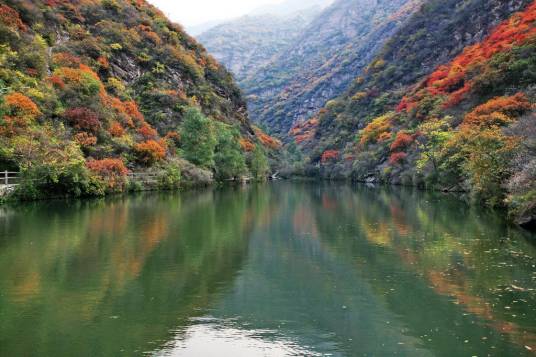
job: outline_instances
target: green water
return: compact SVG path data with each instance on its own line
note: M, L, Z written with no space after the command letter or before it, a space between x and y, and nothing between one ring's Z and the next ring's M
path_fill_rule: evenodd
M0 356L343 356L533 356L536 350L536 236L507 225L499 213L485 212L441 195L401 189L369 188L358 186L278 183L269 185L177 194L159 194L114 198L96 201L50 202L0 208Z

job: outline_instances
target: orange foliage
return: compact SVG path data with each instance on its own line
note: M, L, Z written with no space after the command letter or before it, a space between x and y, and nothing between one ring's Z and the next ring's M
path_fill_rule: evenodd
M119 159L115 159L107 158L109 159L97 160L91 160L86 163L86 165L89 169L107 182L109 188L116 188L121 185L126 181L124 179L128 173L128 170L125 165L123 161Z
M512 121L512 117L517 117L532 109L532 105L523 93L519 93L509 97L500 97L494 98L483 104L477 107L464 118L464 125L478 126L487 125L505 125Z
M97 138L94 136L86 133L84 132L80 132L82 133L77 133L75 136L75 140L79 145L83 147L87 147L95 145L97 142Z
M146 139L152 139L156 138L158 134L156 130L147 123L145 123L136 131Z
M0 22L4 23L8 27L23 31L27 31L27 27L20 18L20 14L14 9L6 5L0 5Z
M171 131L167 133L165 137L166 140L170 140L176 143L179 143L181 138L180 134L174 131Z
M268 135L258 128L254 128L255 132L256 135L259 140L263 146L267 147L273 150L277 150L277 149L281 148L282 144L280 141Z
M244 138L241 138L239 142L243 151L250 152L251 152L255 149L255 145L249 140Z
M86 163L86 166L91 170L97 173L109 175L110 174L115 174L121 176L125 176L128 174L128 170L121 159L108 159L98 160L91 160Z
M142 113L140 112L136 102L134 101L127 101L123 103L125 112L135 121L141 124L145 122L145 119Z
M166 151L167 151L165 143L161 141L149 140L138 144L133 148L137 153L141 162L148 164L151 164L159 161L164 159L166 155Z
M387 141L391 139L392 137L392 136L391 132L383 132L378 136L377 140L379 143Z
M36 117L41 114L40 110L37 106L31 99L24 95L18 92L13 93L9 94L5 97L5 102L9 109L11 115L20 117L24 117L32 120Z
M56 75L53 75L48 78L48 79L52 84L54 86L59 89L64 89L65 87L65 83L63 80L63 79Z
M360 133L360 144L365 145L371 142L383 141L391 138L391 133L390 135L391 128L391 121L393 117L392 113L388 113L375 119L364 128Z
M299 122L289 131L289 135L292 136L297 144L301 144L305 142L310 141L314 138L319 122L315 117L304 122Z
M403 132L399 132L396 137L394 141L391 145L390 149L392 152L399 151L406 148L412 144L415 140L414 136Z
M110 65L108 58L104 56L100 56L97 60L97 62L101 68L106 69L107 69L111 66Z
M338 159L339 157L339 151L335 150L327 150L322 154L321 161L322 163L326 163L330 161L334 161Z
M114 137L121 137L125 134L125 130L119 122L113 122L108 130L109 133Z
M162 44L162 41L158 34L154 32L150 26L144 25L143 24L138 26L138 29L141 34L156 45L158 45Z

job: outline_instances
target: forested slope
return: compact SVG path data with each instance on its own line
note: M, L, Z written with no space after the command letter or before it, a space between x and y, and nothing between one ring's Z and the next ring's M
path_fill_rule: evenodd
M276 147L277 143L249 124L245 103L229 72L207 53L205 49L183 31L181 27L172 23L158 10L143 0L31 0L8 0L0 2L0 163L2 169L21 171L25 180L21 189L30 197L51 194L85 195L125 190L127 171L165 170L172 182L163 182L175 187L181 169L192 181L211 181L213 174L221 178L239 176L249 171L262 175L267 171L265 153L268 146Z
M351 177L358 180L419 185L466 192L474 199L493 205L508 205L520 223L533 222L536 215L536 170L536 140L534 111L536 74L535 39L536 1L435 1L427 2L389 41L363 74L356 79L345 95L331 102L316 115L294 127L291 134L308 159L304 170L311 175L318 174L325 177Z
M338 0L320 14L301 34L295 42L273 60L242 83L243 88L248 97L248 102L252 120L261 123L271 131L283 137L297 121L308 118L324 105L328 100L341 94L351 82L370 62L385 43L417 8L421 0Z

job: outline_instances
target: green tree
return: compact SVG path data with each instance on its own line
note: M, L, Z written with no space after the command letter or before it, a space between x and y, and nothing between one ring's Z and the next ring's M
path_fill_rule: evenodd
M439 166L443 151L444 144L452 137L452 132L447 118L441 120L439 119L427 121L420 125L418 130L420 135L417 141L420 152L420 158L417 162L417 169L422 172L426 171L429 180L433 183L437 180L439 173Z
M239 131L235 128L222 123L216 123L217 131L217 143L215 157L215 166L216 176L218 179L233 178L245 173L247 169L244 156L239 142L240 136Z
M199 166L207 168L213 168L215 163L214 164L215 149L217 142L213 128L209 119L201 113L200 109L194 108L190 108L186 110L184 120L181 127L181 135L183 155L189 161Z
M256 145L254 150L252 153L250 161L250 170L254 177L258 180L265 178L269 171L269 164L266 156L263 149L258 145Z

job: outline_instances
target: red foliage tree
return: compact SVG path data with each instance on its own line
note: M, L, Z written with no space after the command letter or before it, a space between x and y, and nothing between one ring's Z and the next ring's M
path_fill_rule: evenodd
M23 31L27 31L27 27L20 18L20 14L14 9L6 5L1 4L0 7L0 22L4 23L7 26L11 28Z
M101 124L97 114L90 109L81 107L77 108L73 108L68 110L64 113L64 117L77 129L91 132L92 133L97 133L101 127Z
M322 154L321 161L322 163L326 163L328 162L337 160L339 157L339 151L335 150L327 150Z
M415 140L414 136L403 132L399 132L396 137L394 141L391 145L390 149L392 152L399 151L406 148L412 144Z
M391 165L399 165L404 161L406 160L407 156L407 154L403 152L397 152L390 155L389 162Z

